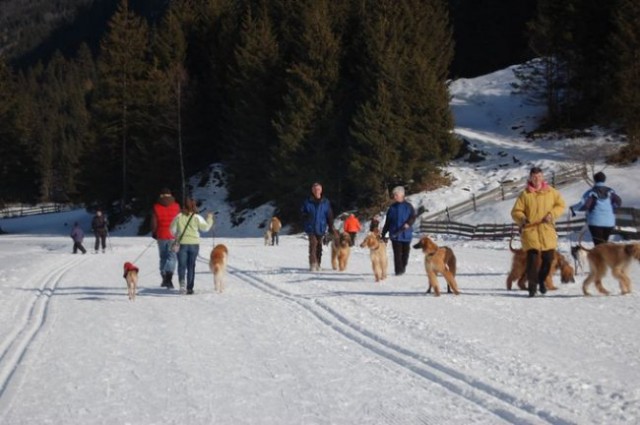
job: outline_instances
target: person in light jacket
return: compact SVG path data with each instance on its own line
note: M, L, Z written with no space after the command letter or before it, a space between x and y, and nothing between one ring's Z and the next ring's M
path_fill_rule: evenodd
M615 213L615 209L620 207L622 203L621 199L612 188L605 185L606 175L602 172L598 172L593 177L595 182L592 188L586 191L579 202L571 206L570 209L572 216L576 216L576 211L584 211L586 215L586 220L594 245L598 245L602 243L606 243L615 227L616 220Z
M197 257L199 252L200 236L200 232L205 232L210 230L214 224L213 212L208 212L205 220L197 211L195 200L191 199L187 199L181 213L176 216L171 223L170 230L181 246L177 254L178 262L178 275L180 288L180 292L184 294L186 286L186 294L190 295L194 293L195 271Z
M555 227L555 220L562 215L565 209L565 202L560 193L546 182L542 170L538 167L532 167L526 188L518 197L511 211L512 219L521 227L521 239L522 247L526 254L526 269L529 297L535 297L537 285L542 294L546 293L545 280L549 272L554 253L557 248L557 235ZM538 254L542 260L539 270L537 267Z

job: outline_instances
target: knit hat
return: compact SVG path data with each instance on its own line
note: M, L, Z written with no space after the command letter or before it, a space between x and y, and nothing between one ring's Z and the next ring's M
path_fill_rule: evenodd
M595 182L597 183L601 183L605 182L606 178L606 175L602 172L597 172L593 177Z

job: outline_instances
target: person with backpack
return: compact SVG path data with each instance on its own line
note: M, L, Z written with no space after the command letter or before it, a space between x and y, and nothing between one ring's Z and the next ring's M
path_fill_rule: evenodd
M170 230L170 225L173 220L180 212L180 206L168 188L163 188L160 192L158 200L153 206L153 211L151 217L151 226L152 238L157 241L159 256L159 268L162 278L161 287L165 287L168 289L174 288L172 278L176 268L177 260L177 255L171 248L174 237Z
M98 253L100 247L102 248L102 252L105 253L106 247L106 239L108 232L108 222L106 216L104 216L102 212L99 208L92 220L91 227L95 237L94 253Z
M605 185L606 175L602 172L598 172L593 176L594 182L593 187L586 191L579 202L571 206L570 209L572 216L576 216L576 211L585 212L587 224L595 246L607 242L615 226L615 209L620 207L622 203L621 198L617 195L613 189Z

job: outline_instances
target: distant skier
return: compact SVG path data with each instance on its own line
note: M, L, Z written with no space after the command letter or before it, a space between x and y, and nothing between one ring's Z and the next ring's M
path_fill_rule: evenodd
M76 254L79 249L83 253L81 254L86 254L86 250L83 245L84 233L78 222L75 222L70 235L73 241L73 254Z
M95 237L94 253L98 253L99 247L101 246L103 254L106 249L106 239L108 231L108 222L106 218L100 209L98 209L95 216L93 217L91 227Z

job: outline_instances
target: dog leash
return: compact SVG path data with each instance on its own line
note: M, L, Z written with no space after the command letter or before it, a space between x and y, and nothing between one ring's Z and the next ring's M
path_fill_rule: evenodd
M152 240L145 248L132 262L134 265L142 256L156 241L157 240L153 239Z

